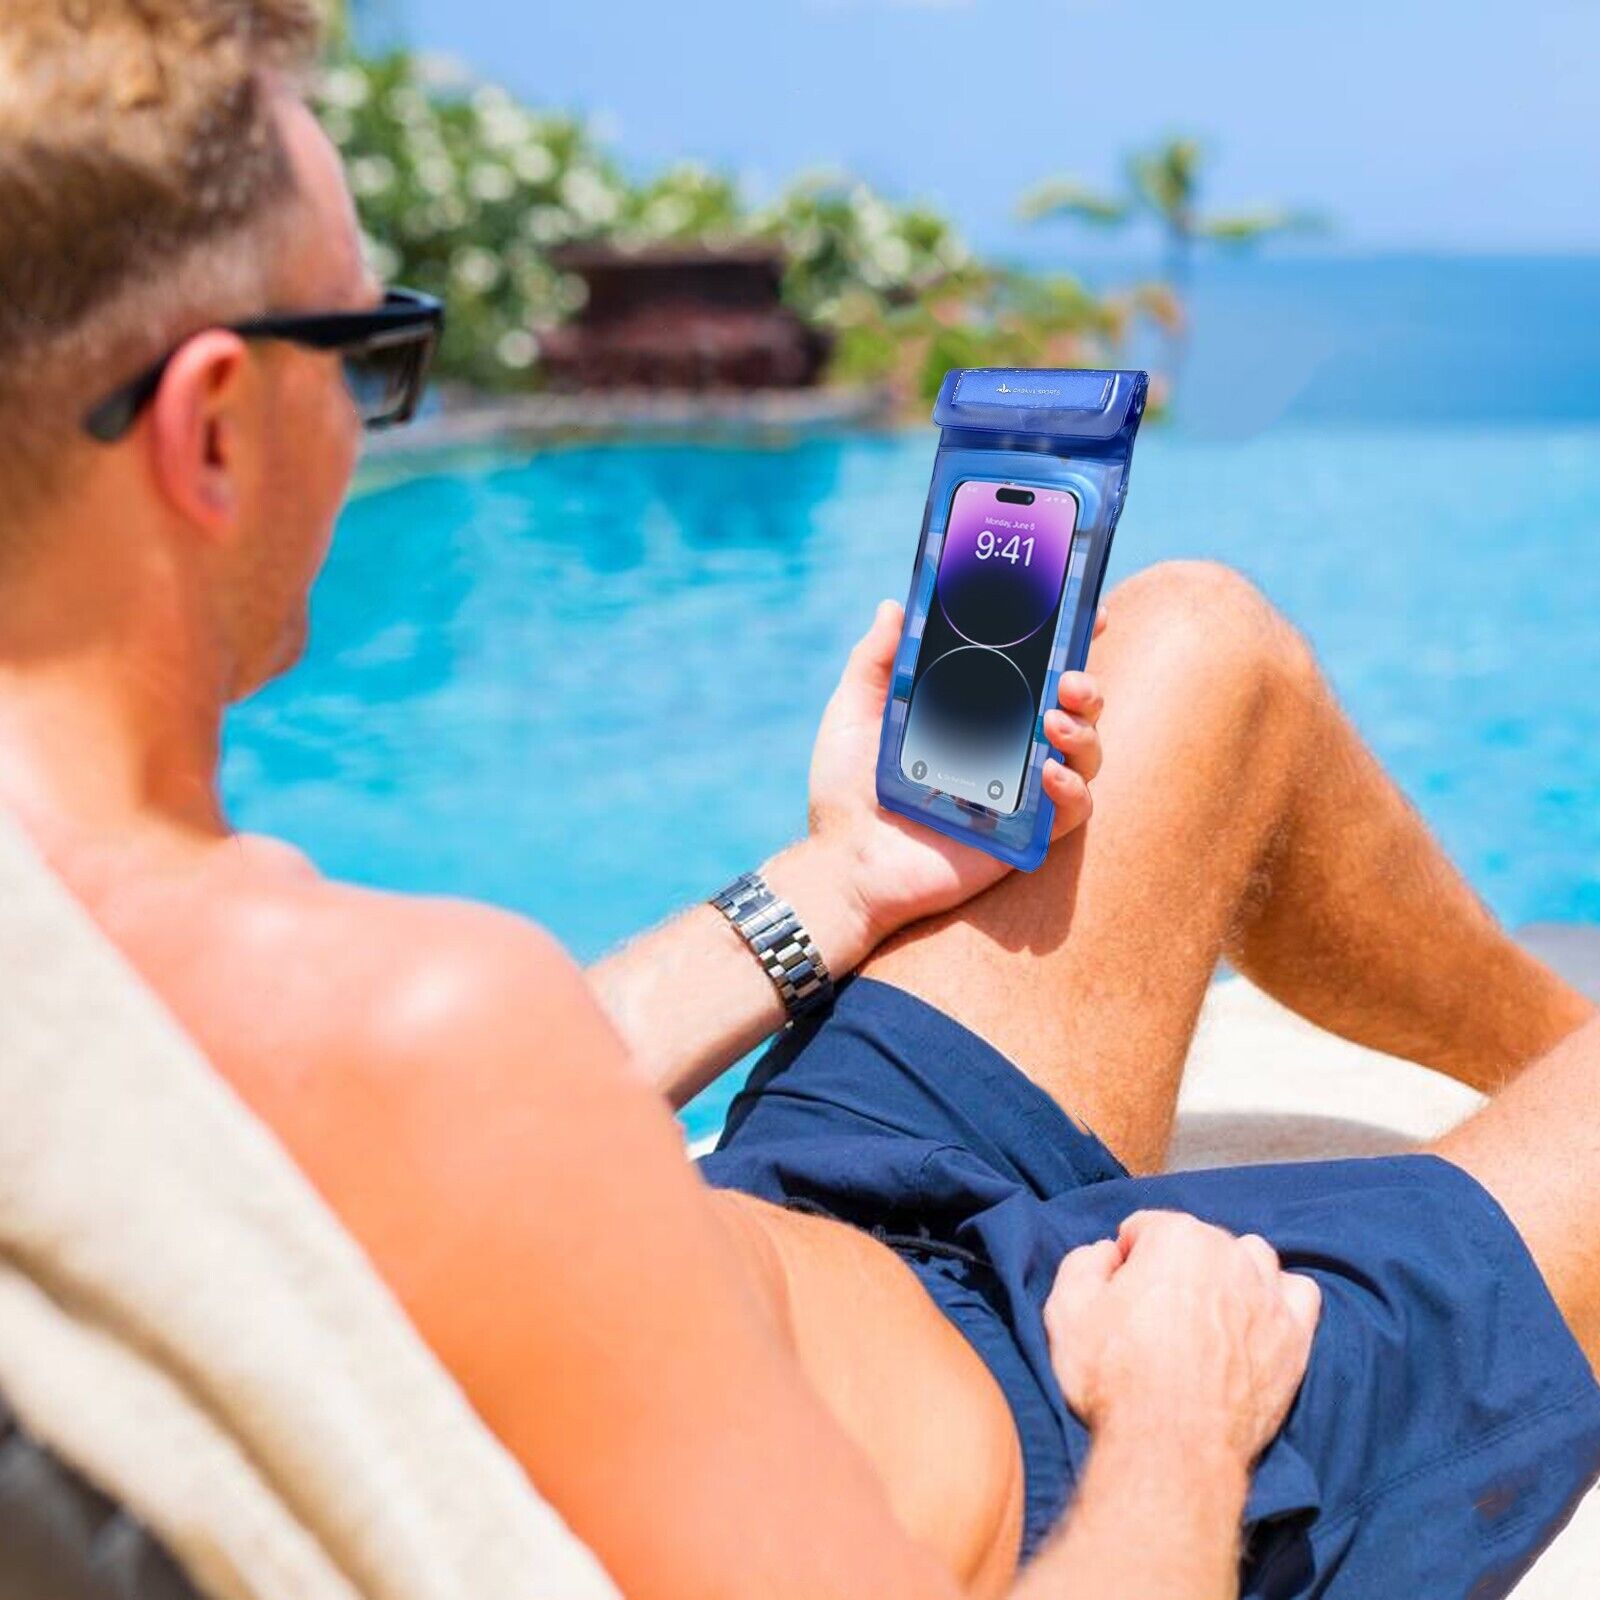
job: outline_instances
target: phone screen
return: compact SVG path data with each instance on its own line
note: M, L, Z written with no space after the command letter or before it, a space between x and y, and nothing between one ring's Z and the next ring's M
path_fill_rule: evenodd
M967 479L955 491L916 667L900 757L902 773L911 780L1004 815L1017 810L1068 574L1078 509L1077 498L1067 490Z

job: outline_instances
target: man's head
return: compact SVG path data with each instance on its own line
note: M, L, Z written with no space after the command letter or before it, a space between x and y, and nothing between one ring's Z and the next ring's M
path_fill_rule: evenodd
M140 575L159 574L225 656L229 694L247 691L295 658L303 638L305 603L354 463L360 426L335 354L225 332L224 325L274 312L350 310L376 301L337 157L296 94L318 40L312 0L0 0L0 372L0 583L21 589L71 546L82 568L86 541L114 536ZM156 393L124 436L109 445L87 437L82 419L103 396L176 348ZM80 571L87 614L98 571Z

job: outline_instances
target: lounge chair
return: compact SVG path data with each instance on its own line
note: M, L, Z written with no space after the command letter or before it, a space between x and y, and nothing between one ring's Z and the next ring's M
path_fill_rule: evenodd
M0 1597L173 1600L174 1565L200 1594L226 1600L613 1600L616 1590L475 1415L357 1249L275 1141L196 1052L5 817L0 815L0 1387L9 1418L0 1476Z

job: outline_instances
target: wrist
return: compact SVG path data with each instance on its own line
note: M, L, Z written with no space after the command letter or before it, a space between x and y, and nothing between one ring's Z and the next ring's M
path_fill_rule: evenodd
M1251 1461L1215 1418L1213 1423L1176 1421L1171 1413L1142 1416L1126 1411L1110 1414L1091 1431L1095 1454L1115 1460L1136 1462L1144 1479L1181 1486L1186 1499L1218 1516L1241 1518L1249 1489Z
M814 835L790 845L761 865L760 871L774 894L789 902L812 937L836 982L856 969L879 941L858 888L858 857L853 850Z
M1067 1543L1081 1567L1121 1576L1111 1587L1145 1595L1230 1596L1238 1595L1243 1523L1249 1471L1234 1451L1210 1455L1210 1442L1171 1433L1142 1419L1137 1429L1122 1420L1095 1431L1077 1504L1067 1525ZM1132 1507L1144 1536L1128 1540Z

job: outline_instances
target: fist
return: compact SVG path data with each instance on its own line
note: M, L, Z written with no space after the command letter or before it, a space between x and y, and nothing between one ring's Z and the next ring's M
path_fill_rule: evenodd
M1237 1237L1181 1213L1150 1211L1128 1217L1116 1238L1074 1250L1062 1262L1045 1314L1054 1367L1068 1403L1092 1431L1126 1425L1191 1444L1207 1455L1219 1446L1248 1467L1280 1429L1302 1382L1320 1312L1320 1289L1310 1277L1283 1272L1273 1247L1257 1235Z

